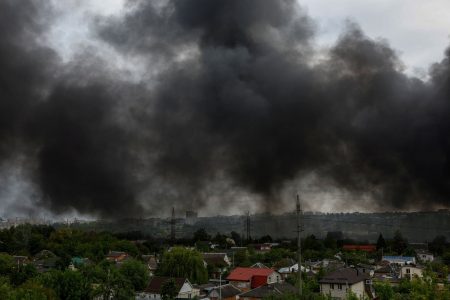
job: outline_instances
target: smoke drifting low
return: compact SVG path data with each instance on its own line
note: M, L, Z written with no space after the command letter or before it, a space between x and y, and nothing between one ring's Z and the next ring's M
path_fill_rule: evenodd
M370 39L356 24L350 23L326 55L314 46L315 23L294 0L215 0L129 1L126 12L118 17L97 17L91 29L99 41L113 47L121 57L136 59L147 71L137 82L129 80L95 49L83 51L72 61L63 63L54 50L43 42L42 37L51 25L52 10L37 0L0 2L0 110L0 158L4 163L19 153L28 159L17 161L32 174L31 179L40 191L36 206L41 205L57 214L71 211L105 217L142 216L154 214L174 204L181 208L201 209L220 201L225 209L239 204L242 199L254 202L261 209L282 209L281 197L289 185L312 173L320 179L315 189L326 188L330 185L355 196L346 200L350 206L359 196L370 194L371 203L369 208L414 209L450 206L450 49L443 61L432 66L427 81L405 75L402 71L402 63L386 41Z

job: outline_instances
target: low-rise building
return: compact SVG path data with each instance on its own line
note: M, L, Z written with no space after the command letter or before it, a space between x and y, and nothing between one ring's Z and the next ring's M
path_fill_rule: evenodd
M434 260L434 255L431 253L425 250L416 250L416 254L418 258L421 262L433 262Z
M250 290L266 284L270 284L282 281L281 275L277 272L271 269L259 268L247 268L239 267L233 270L232 270L227 279L229 282L242 291L248 291Z
M149 271L149 275L152 276L154 275L158 268L158 261L155 255L142 255L142 258L147 265Z
M414 265L404 265L406 266L402 266L400 270L400 276L398 277L402 278L411 279L416 277L418 278L422 278L423 276L423 267Z
M191 299L195 297L198 297L200 293L199 289L195 289L192 285L187 278L176 278L155 276L151 278L149 283L145 290L137 293L135 299L138 300L162 300L162 289L165 283L171 280L174 281L177 292L176 299Z
M121 251L111 251L107 254L106 259L106 260L110 262L114 262L118 265L119 265L129 258L129 257L128 253Z
M269 297L285 295L286 294L295 294L298 290L293 286L286 282L282 282L278 283L275 283L261 286L252 290L243 293L239 295L239 300L257 300L268 299Z
M333 272L329 274L324 277L319 281L320 287L320 292L324 295L329 295L333 299L346 299L350 292L354 293L358 298L362 299L365 297L372 299L374 298L374 293L372 288L370 276L366 273L360 273L357 269L349 268L344 268Z
M237 296L242 293L240 289L231 284L228 284L216 287L215 287L209 292L208 297L211 300L221 300L219 299L226 300L233 300L237 299Z
M298 263L296 263L291 266L278 269L278 271L281 275L283 279L286 279L289 275L298 273ZM302 272L306 272L307 270L304 266L301 266L301 270ZM308 270L309 271L315 273L311 270Z
M390 263L391 264L405 265L408 264L416 264L416 260L415 257L405 256L383 256L382 259L382 261L386 261Z
M207 268L211 279L219 279L220 275L228 271L229 267L231 266L231 262L227 254L225 253L202 253L205 268Z

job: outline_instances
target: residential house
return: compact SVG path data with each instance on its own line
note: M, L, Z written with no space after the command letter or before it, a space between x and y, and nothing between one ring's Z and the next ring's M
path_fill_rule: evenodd
M106 259L106 260L110 262L114 262L118 265L122 264L125 260L129 259L129 255L125 252L119 251L111 251L107 254Z
M375 270L373 276L376 277L395 277L398 272L394 266L395 265L388 265L383 267L382 267Z
M199 284L193 284L193 286L194 288L199 290L199 294L198 298L200 299L204 299L208 297L208 295L211 291L213 289L218 286L217 285L217 284L209 282L210 283L203 284L197 285Z
M255 244L251 246L256 250L254 251L261 252L267 252L271 250L272 248L272 247L271 243L266 243L262 244Z
M271 269L259 268L247 268L239 267L233 270L232 270L227 279L229 282L242 291L248 291L263 285L268 284L274 283L282 281L281 275L277 272Z
M219 278L221 274L225 273L231 265L231 262L229 258L226 253L204 253L202 254L203 258L205 267L208 268L209 273L212 278L217 279Z
M431 253L425 250L416 250L416 254L418 258L421 262L433 262L434 260L434 255Z
M214 287L209 293L207 298L211 300L236 300L238 295L242 293L242 291L238 289L238 288L231 284L228 284L217 287Z
M402 278L411 279L415 277L422 278L423 276L423 267L414 265L405 265L401 267L400 272L400 276L398 277Z
M36 254L35 256L32 263L35 267L37 271L41 273L46 272L52 269L56 268L56 264L61 259L58 257L52 252L48 250L43 250Z
M362 273L366 273L370 275L371 276L373 276L375 269L375 267L373 265L365 264L360 263L355 266L358 270L358 271Z
M310 261L305 261L305 263L304 263L307 268L315 272L317 272L321 270L322 268L322 261L312 261L308 260Z
M19 256L15 255L17 256L13 256L14 261L16 266L21 267L27 265L28 261L28 257L26 256Z
M330 259L323 259L321 263L321 269L325 270L325 272L329 273L340 269L345 267L346 266L344 262L338 260Z
M72 270L76 270L81 266L87 265L91 263L90 262L89 258L75 257L74 256L71 260L71 262L68 267Z
M382 256L382 261L387 261L391 264L397 264L403 266L401 265L412 264L416 264L416 260L415 257L403 256Z
M283 280L287 278L289 275L294 274L298 272L298 263L296 263L291 266L282 268L281 267L278 271L281 275ZM306 273L307 269L303 266L301 266L301 271ZM312 271L311 272L313 271L309 270L308 271Z
M297 292L296 288L290 284L286 282L278 282L280 283L275 283L264 285L259 287L243 293L239 295L239 300L259 300L266 299L272 296L279 296L287 294L293 294Z
M147 265L149 271L149 275L152 276L153 276L158 268L158 261L155 255L142 255L142 258Z
M149 283L145 290L137 293L135 299L138 300L162 300L162 288L165 283L172 279L174 280L176 288L178 292L176 299L191 299L195 297L198 297L200 293L199 289L195 289L192 285L187 278L175 278L155 276L151 278Z
M273 267L274 269L278 269L286 267L289 267L295 264L297 262L294 259L290 258L284 258L274 263Z
M358 298L362 299L365 297L372 299L374 298L374 294L371 283L370 276L366 273L362 273L357 270L359 269L348 268L344 268L333 272L327 275L320 280L319 279L320 288L320 292L324 295L328 295L335 299L346 299L350 291L355 294Z
M253 268L258 268L267 269L271 269L262 263L260 262L258 262L254 264L250 267Z

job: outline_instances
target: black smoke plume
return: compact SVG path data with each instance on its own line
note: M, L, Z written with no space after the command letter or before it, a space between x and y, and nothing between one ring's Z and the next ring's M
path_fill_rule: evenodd
M51 12L36 1L3 1L0 5L0 31L4 37L0 42L0 109L0 153L5 160L15 151L25 153L36 165L33 179L43 193L39 203L57 214L69 211L112 217L153 213L173 204L183 208L199 208L210 205L211 187L222 186L227 208L236 201L231 190L240 189L253 196L263 210L278 207L280 195L287 183L313 172L326 182L356 195L370 194L375 206L402 209L434 207L449 207L450 177L450 50L443 61L431 67L428 81L405 75L396 52L384 41L371 39L355 24L349 23L325 58L319 56L314 46L315 22L292 0L172 0L167 1L129 1L123 17L98 18L93 27L99 39L112 46L124 57L137 57L148 70L138 83L128 81L96 53L82 53L74 63L62 64L53 50L37 42L47 25L39 23L41 11L48 16Z

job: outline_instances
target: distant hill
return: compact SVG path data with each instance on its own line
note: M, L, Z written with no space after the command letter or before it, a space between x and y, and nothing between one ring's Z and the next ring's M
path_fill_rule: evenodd
M423 242L430 241L438 235L444 235L450 241L450 210L442 210L433 212L419 212L407 213L403 212L381 213L338 213L326 214L305 212L304 217L304 235L314 234L318 238L325 237L328 232L341 231L346 238L375 242L380 232L387 238L391 238L396 230L400 230L403 235L410 242ZM126 219L115 221L99 221L84 223L75 223L70 226L99 231L106 230L115 232L138 231L156 237L168 237L170 232L170 220L166 219L152 218L150 219ZM188 224L182 219L176 219L176 229L177 237L190 237L198 228L205 228L209 234L237 232L244 235L246 216L215 216L213 217L201 217ZM258 214L251 216L251 237L259 237L268 234L274 238L291 238L295 237L296 216L292 212L280 215Z

